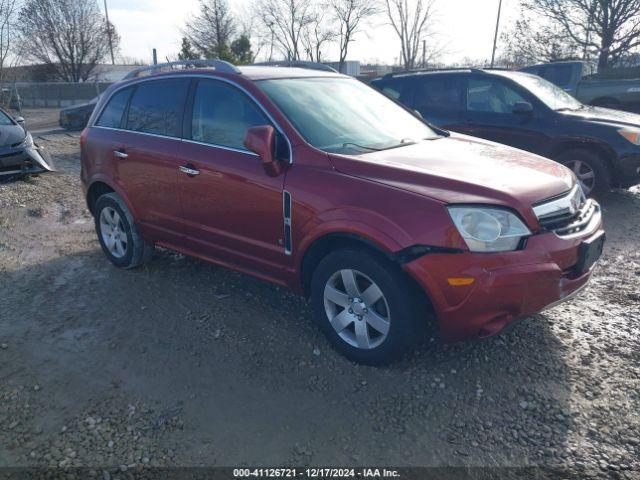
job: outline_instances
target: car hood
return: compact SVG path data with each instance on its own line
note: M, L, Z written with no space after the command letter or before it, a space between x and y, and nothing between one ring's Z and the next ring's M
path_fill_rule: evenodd
M580 110L563 112L559 112L566 116L583 120L587 120L606 123L612 123L627 126L640 127L640 115L633 113L605 108L597 107L587 107Z
M13 145L21 142L26 138L26 133L24 129L19 125L8 125L0 127L0 147L5 147Z
M478 203L503 205L516 208L525 215L532 214L531 204L569 191L575 183L575 176L569 169L555 162L533 154L484 140L452 133L450 137L442 137L399 148L355 156L330 154L334 167L340 172L385 184L427 196L446 203Z

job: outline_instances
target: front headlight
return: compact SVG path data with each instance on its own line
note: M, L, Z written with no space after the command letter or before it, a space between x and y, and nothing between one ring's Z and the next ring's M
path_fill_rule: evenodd
M13 148L30 148L34 147L34 142L31 133L27 132L25 139L22 142L12 145Z
M454 224L465 241L470 251L475 252L499 252L516 250L522 238L531 235L530 231L516 215L506 210L490 207L482 207L450 206L448 210Z
M618 133L630 142L636 145L640 145L640 129L632 128L625 128L618 130Z

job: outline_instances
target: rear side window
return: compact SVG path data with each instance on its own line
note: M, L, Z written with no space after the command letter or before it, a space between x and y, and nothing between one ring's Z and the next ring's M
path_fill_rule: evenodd
M412 95L411 107L425 112L436 111L458 111L464 109L464 98L465 94L463 81L461 77L457 77L437 75L431 75L427 76L418 76L414 77L411 85Z
M132 88L126 88L115 93L110 99L96 123L99 126L113 128L119 128L121 125L123 115L132 90Z
M270 121L251 99L237 89L218 81L201 80L198 83L195 95L192 114L191 133L190 138L195 141L245 150L244 142L248 129L254 126L269 125Z
M148 81L138 85L132 97L128 113L127 124L128 130L173 137L179 137L181 132L182 114L188 82L181 79L171 80Z

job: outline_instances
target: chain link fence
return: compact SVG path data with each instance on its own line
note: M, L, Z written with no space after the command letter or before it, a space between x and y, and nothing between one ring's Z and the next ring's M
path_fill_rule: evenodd
M94 98L106 90L112 84L109 82L87 83L64 83L60 82L30 83L17 83L4 86L3 90L9 89L15 92L20 99L21 106L28 108L63 108L68 106L87 102Z

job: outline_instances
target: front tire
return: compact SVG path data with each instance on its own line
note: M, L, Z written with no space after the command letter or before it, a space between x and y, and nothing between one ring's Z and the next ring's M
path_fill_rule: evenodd
M119 268L128 269L138 267L151 259L154 251L154 245L142 237L126 205L119 195L115 193L108 193L99 197L94 207L96 230L100 244L105 255L111 263Z
M590 151L582 149L576 149L565 152L556 159L568 168L572 170L582 185L584 191L587 196L601 196L607 193L611 189L612 183L611 174L607 165L603 158L596 154Z
M352 361L373 365L383 365L393 362L412 350L425 337L427 312L423 294L395 264L368 251L353 249L342 249L329 254L318 265L313 275L311 286L311 298L314 320L327 337L334 348Z

